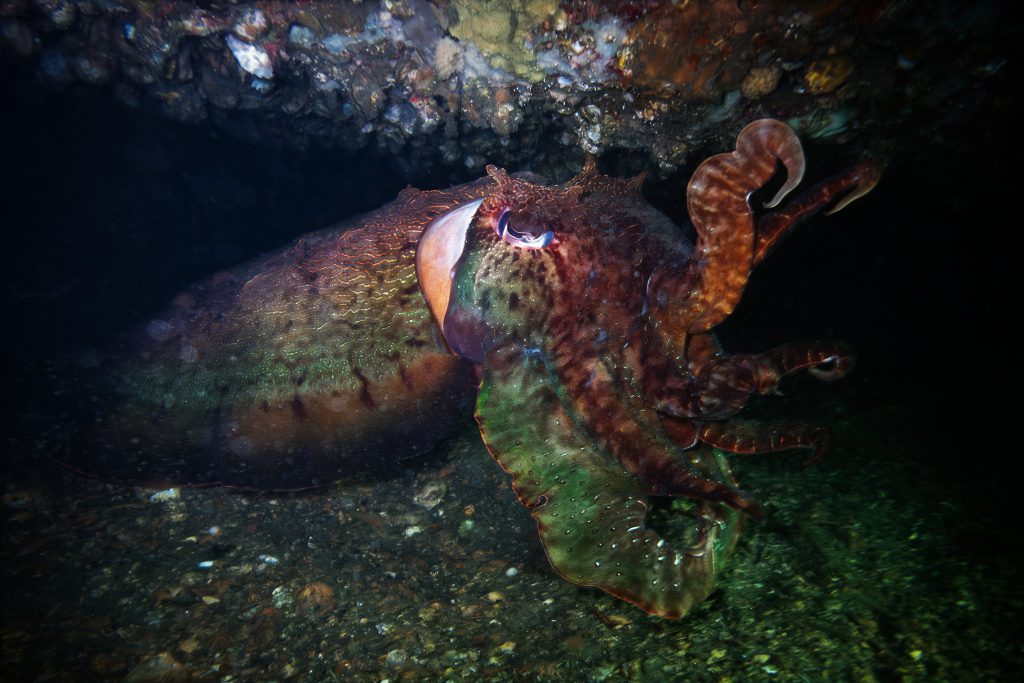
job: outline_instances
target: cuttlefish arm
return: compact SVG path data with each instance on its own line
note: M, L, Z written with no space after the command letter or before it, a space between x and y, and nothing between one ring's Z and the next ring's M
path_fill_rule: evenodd
M509 344L487 354L475 415L490 455L513 477L513 488L520 501L532 511L547 557L558 574L577 584L598 587L657 616L679 618L711 592L715 578L736 541L743 514L723 504L700 502L695 530L683 549L675 549L645 524L649 505L644 483L626 471L616 458L589 437L560 397L558 381L552 374L541 352ZM735 485L724 459L709 449L692 453L705 475L729 486Z
M683 335L707 332L727 318L738 304L754 264L756 229L754 210L749 201L750 195L765 186L776 174L780 166L785 169L785 181L765 207L776 207L802 180L805 170L805 161L800 141L790 127L779 121L764 119L749 124L740 132L734 151L713 156L702 163L696 170L687 187L687 204L690 217L698 237L695 255L684 272L652 284L668 304L655 306L653 313L664 335L675 338L675 343L669 346L679 348Z

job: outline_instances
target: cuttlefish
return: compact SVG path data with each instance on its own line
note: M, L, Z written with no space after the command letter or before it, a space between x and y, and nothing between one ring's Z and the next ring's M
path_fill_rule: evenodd
M482 180L439 191L404 190L392 204L340 226L306 235L282 250L218 275L184 292L118 350L91 405L96 447L89 450L90 466L122 480L203 483L278 489L310 487L342 479L357 466L413 456L430 449L475 402L475 417L487 450L510 476L518 500L530 509L552 568L569 582L597 587L662 617L679 617L710 592L747 516L760 514L759 504L734 481L725 454L804 449L815 461L825 450L825 430L801 422L757 423L737 417L751 396L773 393L784 376L806 369L821 380L835 380L850 370L853 355L841 342L791 343L759 354L728 355L717 342L714 329L735 310L751 272L797 223L822 209L838 210L874 187L880 170L864 163L783 203L804 176L804 156L796 133L779 121L759 119L740 131L734 150L711 157L697 168L686 190L696 242L643 199L642 178L618 179L601 175L592 160L568 183L553 185L529 174L512 175L491 166ZM681 496L695 501L691 536L672 543L646 524L650 496ZM751 206L751 196L774 180L779 189L763 206Z

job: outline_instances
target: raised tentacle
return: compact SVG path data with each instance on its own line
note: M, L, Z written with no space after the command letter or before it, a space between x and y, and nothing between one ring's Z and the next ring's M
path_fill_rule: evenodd
M791 128L781 122L764 119L749 124L738 136L735 151L710 157L696 170L687 188L688 211L698 236L694 260L685 273L663 273L651 284L654 292L652 311L662 333L672 338L671 348L681 348L685 334L706 332L721 322L733 311L741 296L753 264L755 237L754 214L748 200L750 194L764 186L777 173L779 163L785 166L787 180L767 206L774 206L801 181L804 171L804 159L799 140Z
M826 213L831 214L841 210L849 204L870 192L877 184L881 176L881 166L873 162L863 162L848 171L829 178L787 203L785 207L767 214L758 222L753 262L756 267L779 242L795 228L799 223L822 210L830 204L836 202Z
M811 449L811 454L805 463L809 465L818 462L827 452L829 441L828 432L823 426L792 422L762 422L733 419L723 422L714 422L701 425L698 430L698 438L704 443L728 452L749 454L774 452L792 449Z
M646 527L647 500L634 476L630 475L613 456L591 439L566 410L556 383L540 355L511 345L489 352L478 398L476 415L484 441L495 460L513 476L513 488L520 501L532 510L545 551L554 569L563 577L581 585L596 586L653 614L678 619L712 590L714 579L735 544L743 515L723 504L701 503L695 531L681 550L675 550L654 531ZM714 456L701 463L703 471L727 487L733 484L725 459L711 451ZM531 406L530 420L524 415L521 406Z

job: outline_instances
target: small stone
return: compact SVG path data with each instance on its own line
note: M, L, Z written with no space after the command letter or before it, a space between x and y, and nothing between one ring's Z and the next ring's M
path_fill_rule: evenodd
M498 652L502 654L510 654L514 653L517 644L513 641L507 641L498 646Z
M273 606L279 609L283 609L290 606L294 603L294 598L290 590L284 586L277 586L272 592L272 602Z
M512 577L516 576L519 572L519 571L516 567L512 566L512 567L507 568L505 573L507 577Z
M273 69L269 55L262 47L250 44L239 39L232 34L227 34L225 38L225 42L241 68L254 76L264 79L273 79Z
M159 491L152 494L148 499L152 502L163 502L180 499L180 491L176 488L171 488L165 490Z
M753 656L753 660L755 663L762 664L766 663L770 658L770 654L765 654L756 654Z
M408 659L408 655L406 651L402 649L396 649L388 652L385 658L385 664L389 666L399 666L405 663Z
M494 603L502 601L506 598L501 592L495 591L490 591L486 596L488 600Z
M130 672L124 680L125 683L183 683L191 679L190 672L168 652L164 652L146 659Z
M202 596L201 600L204 604L209 605L213 605L219 603L220 599L214 596Z
M200 644L198 640L193 637L191 637L179 643L178 649L183 652L189 654L197 650Z
M447 493L447 486L444 481L434 480L426 483L414 496L413 501L417 504L427 509L431 509L437 506Z
M779 84L782 72L778 67L774 66L756 67L751 69L741 84L741 92L747 99L756 100L764 97L775 91Z
M288 43L305 48L310 48L316 40L316 35L313 30L300 24L293 24L289 30L288 35Z
M265 34L269 28L269 24L263 12L257 8L248 8L242 14L232 28L234 34L240 38L249 42L253 42Z
M419 619L423 622L428 623L440 616L444 607L440 602L434 602L429 605L420 609L418 613Z
M835 55L815 61L808 68L804 76L804 80L807 91L813 95L821 95L833 92L845 83L853 73L853 64L849 59L842 56Z
M599 612L597 614L602 623L614 629L619 629L629 625L632 623L630 619L620 614Z
M422 533L423 529L420 525L413 525L408 527L404 531L404 536L409 537Z
M315 582L306 585L298 592L297 597L298 604L304 609L311 611L324 611L332 609L334 605L333 593L333 589L325 583L319 582Z

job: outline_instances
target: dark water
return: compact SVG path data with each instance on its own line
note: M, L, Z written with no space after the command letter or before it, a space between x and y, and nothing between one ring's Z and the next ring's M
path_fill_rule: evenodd
M4 666L4 680L119 680L146 658L169 652L198 680L444 678L655 680L667 675L693 680L992 680L1012 676L1022 664L1018 567L1022 556L1014 461L1016 363L1006 326L1020 316L1009 294L1018 281L1015 248L1017 183L1001 140L984 134L972 156L893 160L876 192L847 211L801 229L762 267L722 335L730 350L753 351L793 339L846 338L860 353L855 374L828 388L797 381L766 411L815 419L831 426L837 446L828 459L811 471L779 458L737 463L738 473L768 508L769 517L741 542L734 569L708 604L679 624L650 619L626 605L559 580L547 569L525 510L519 508L470 427L434 454L398 473L315 494L279 497L217 490L189 490L170 503L150 503L149 494L73 477L49 464L43 434L60 427L44 408L51 403L48 363L87 354L126 326L145 319L184 286L332 222L383 205L408 183L439 188L468 177L405 178L386 158L319 150L285 152L256 147L119 107L91 90L45 93L21 82L3 108L2 277L5 329L0 341L5 368ZM653 202L678 218L687 172L646 187ZM445 483L442 518L411 502L435 480ZM810 145L811 175L839 171L846 161ZM221 574L194 569L205 560L226 567Z

